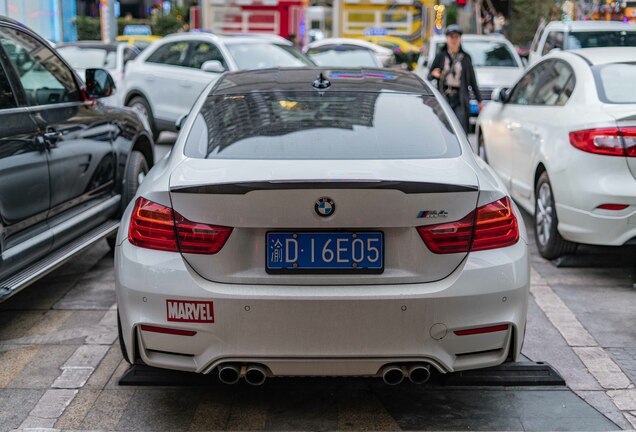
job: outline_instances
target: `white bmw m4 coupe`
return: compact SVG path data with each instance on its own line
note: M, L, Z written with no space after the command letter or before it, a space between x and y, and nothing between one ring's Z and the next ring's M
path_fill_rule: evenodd
M394 385L407 378L416 383L426 382L432 372L444 373L493 366L519 357L525 330L529 284L527 236L520 213L491 169L473 154L457 120L437 92L414 74L377 69L324 70L308 68L267 70L227 73L206 89L192 109L171 152L150 171L124 215L116 244L116 280L122 350L126 359L156 367L203 373L217 373L222 383L235 383L242 378L255 386L274 376L377 376Z

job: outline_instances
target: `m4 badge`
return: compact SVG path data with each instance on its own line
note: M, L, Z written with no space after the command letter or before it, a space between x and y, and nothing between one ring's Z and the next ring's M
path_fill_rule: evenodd
M444 218L448 217L448 212L445 210L427 210L423 211L419 211L417 218Z

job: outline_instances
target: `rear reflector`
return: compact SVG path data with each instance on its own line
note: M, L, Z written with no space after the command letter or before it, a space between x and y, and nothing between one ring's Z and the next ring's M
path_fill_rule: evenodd
M461 253L505 247L515 244L519 239L518 223L513 211L508 196L496 201L482 206L459 221L419 227L417 229L421 237L431 251L438 254Z
M129 228L128 239L134 246L158 250L196 254L215 254L219 252L231 234L233 228L205 224L190 221L174 211L169 207L156 203L140 197L136 201Z
M148 325L142 325L140 326L142 331L154 332L157 333L177 335L184 336L193 336L197 334L197 331L183 330L170 328Z
M491 326L485 327L477 328L462 330L453 331L457 336L471 335L489 333L495 332L504 331L508 330L509 326L507 323L502 325Z
M614 211L618 211L626 209L630 205L620 204L605 204L597 206L597 209L610 210Z
M596 154L612 156L625 156L632 157L636 156L636 128L599 128L570 132L569 137L570 143L576 148L583 151Z

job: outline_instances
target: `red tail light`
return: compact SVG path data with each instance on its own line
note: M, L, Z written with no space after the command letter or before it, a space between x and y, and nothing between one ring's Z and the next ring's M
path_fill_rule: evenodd
M509 197L505 197L499 200L478 208L471 251L475 251L491 249L509 246L517 243L519 236L518 223L512 209Z
M625 156L632 157L636 156L636 128L600 128L598 129L593 129L570 132L569 136L570 142L574 147L583 151L596 154L614 156Z
M519 237L518 222L512 210L509 198L505 197L501 199L478 208L476 212L472 212L460 221L419 227L417 229L421 237L431 251L438 254L461 253L505 247L517 243Z
M197 254L217 254L224 245L232 231L232 228L217 226L194 222L188 220L170 208L143 198L137 199L130 223L128 238L133 245L146 248L167 251Z
M179 214L175 212L175 218L180 249L182 253L203 254L216 254L222 249L232 231L232 228L205 224L189 221Z
M174 225L174 217L172 209L145 199L140 197L137 200L133 211L129 228L128 239L135 246L152 249L176 252L178 251Z
M469 251L472 239L474 222L474 212L472 212L459 221L441 224L418 227L417 229L421 237L431 251L438 254L459 253L465 253Z

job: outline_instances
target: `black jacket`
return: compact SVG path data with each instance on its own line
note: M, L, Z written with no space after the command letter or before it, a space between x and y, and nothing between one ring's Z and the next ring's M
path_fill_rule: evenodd
M459 52L463 54L461 62L462 68L460 94L460 101L462 108L466 114L467 119L470 112L470 91L471 89L477 101L481 102L482 98L478 87L475 73L470 55L464 51L460 46ZM429 68L428 80L437 80L437 87L443 95L442 83L431 75L433 70L438 69L443 70L446 57L451 58L445 44L437 54Z

